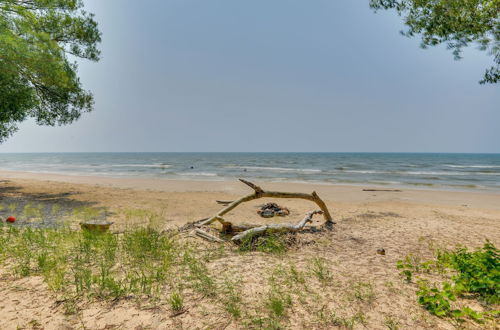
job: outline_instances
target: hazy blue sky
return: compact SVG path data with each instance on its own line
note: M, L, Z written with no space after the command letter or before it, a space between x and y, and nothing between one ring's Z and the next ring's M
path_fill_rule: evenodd
M492 58L472 48L459 63L443 48L421 50L418 39L406 39L397 32L404 27L394 12L372 13L366 0L258 0L246 1L224 0L158 0L152 1L86 0L86 9L94 13L103 33L102 60L98 63L81 63L80 73L85 87L95 94L95 111L85 115L75 124L64 127L39 127L30 122L22 124L18 133L0 147L2 152L85 151L381 151L452 152L500 152L500 86L482 86L477 83Z

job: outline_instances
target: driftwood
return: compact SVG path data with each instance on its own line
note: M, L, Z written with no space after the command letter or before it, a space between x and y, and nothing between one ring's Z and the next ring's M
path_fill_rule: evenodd
M244 196L239 199L232 202L228 206L221 210L214 216L196 225L199 227L210 224L218 220L223 226L228 223L222 217L242 203L251 201L260 198L289 198L294 199L296 198L309 200L316 203L321 210L325 220L325 227L332 229L334 222L325 203L323 201L314 190L311 194L303 193L280 192L276 191L266 191L253 183L243 179L238 179L243 183L254 189L254 193Z
M221 239L206 232L200 229L196 228L194 231L194 234L200 237L212 242L216 242L221 243L225 241Z
M222 232L226 234L231 234L248 230L259 226L260 225L242 224L234 224L230 222L223 222Z
M235 235L231 239L232 242L238 244L247 237L263 235L268 232L295 232L303 230L307 223L312 222L313 215L322 214L325 220L323 228L331 230L334 223L326 205L316 192L312 192L311 194L270 191L266 191L253 183L240 178L240 181L253 189L254 193L244 196L237 200L233 201L217 201L217 203L222 204L230 203L226 207L219 211L215 216L208 218L199 220L182 229L197 227L192 233L197 236L212 242L226 242L220 238L208 233L200 228L208 225L216 221L222 223L222 232L225 234L231 234ZM261 225L233 224L222 217L240 204L264 197L273 198L297 198L309 200L314 202L319 206L320 210L312 211L307 214L298 224L275 224ZM314 232L318 230L314 227Z
M231 240L234 242L240 242L247 237L252 236L264 235L263 234L270 231L275 232L277 231L282 232L296 232L304 228L307 223L312 222L312 217L316 214L323 214L323 211L313 211L308 213L305 218L295 225L291 224L271 224L253 228L245 231L237 235L233 236Z
M402 190L394 189L363 189L363 191L370 192L402 192Z
M225 206L232 203L234 201L220 200L216 200L216 203L221 204Z

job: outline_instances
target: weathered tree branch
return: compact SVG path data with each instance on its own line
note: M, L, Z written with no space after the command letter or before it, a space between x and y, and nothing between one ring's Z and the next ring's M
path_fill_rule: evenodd
M209 241L214 242L222 243L225 241L221 239L204 231L200 229L196 228L194 231L194 234Z
M324 213L318 210L316 211L312 211L306 214L303 220L301 220L297 225L289 224L271 224L258 227L247 230L237 235L233 236L231 240L236 243L243 241L246 237L251 236L257 236L262 235L269 231L291 232L295 232L300 230L304 228L307 223L312 222L312 217L316 214L322 214Z
M239 181L240 181L245 184L252 188L255 192L256 194L264 192L262 188L254 184L253 183L246 180L240 178Z
M245 224L234 224L230 222L224 222L223 225L222 232L226 234L231 234L239 232L243 232L243 231L257 227L259 227L259 225Z
M334 222L324 201L314 191L310 194L304 193L278 192L279 191L266 191L249 181L242 179L238 179L243 183L254 189L254 193L244 196L239 199L232 202L228 206L221 210L214 216L198 224L199 227L213 223L214 221L218 221L224 226L226 222L222 217L242 203L248 202L256 199L265 197L272 198L306 199L316 203L321 210L325 220L326 227L330 229L333 227Z

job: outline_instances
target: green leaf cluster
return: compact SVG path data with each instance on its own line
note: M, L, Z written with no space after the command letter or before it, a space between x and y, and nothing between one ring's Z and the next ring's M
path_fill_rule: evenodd
M421 35L421 47L433 46L444 43L453 53L455 59L460 59L462 49L472 43L477 45L480 49L488 52L493 58L493 65L487 69L480 83L498 83L500 79L500 0L370 0L370 7L376 10L381 9L395 9L400 16L404 16L404 22L408 28L403 34L409 37L416 35Z
M453 252L447 252L441 253L438 257L438 261L455 270L458 273L452 278L455 283L455 289L458 294L465 293L472 293L476 294L484 301L488 303L495 304L500 303L500 261L498 249L491 242L486 242L482 248L470 253L466 248L461 248Z
M450 282L446 281L442 283L441 287L435 284L430 285L428 281L422 279L417 282L419 288L417 292L418 301L423 307L436 316L445 317L451 317L458 321L463 321L463 318L467 317L477 322L483 322L484 318L498 315L500 311L494 310L483 312L477 312L469 307L464 307L460 309L452 307L452 302L456 301L458 297L476 298L481 302L487 305L498 305L500 301L500 265L499 250L491 243L487 241L483 247L471 252L464 248L459 248L453 251L438 251L437 259L424 262L417 261L410 256L397 262L397 268L402 270L401 275L405 276L408 282L412 280L414 272L424 272L429 273L436 270L442 273L446 269L453 274Z
M93 97L91 93L84 90L77 74L78 65L75 60L80 58L98 62L100 54L97 45L102 39L93 15L84 11L82 0L0 0L0 143L17 130L17 124L29 118L35 118L38 124L45 125L68 124L79 118L82 113L93 109Z

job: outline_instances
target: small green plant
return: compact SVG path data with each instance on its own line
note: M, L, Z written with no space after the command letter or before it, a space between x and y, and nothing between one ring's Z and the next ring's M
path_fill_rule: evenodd
M284 295L275 293L271 293L269 297L268 298L267 306L273 315L279 317L283 316L285 313L286 308L291 304L291 299L289 295Z
M174 291L170 294L169 301L170 306L173 312L178 312L184 309L184 303L183 298L180 292L176 291Z
M51 210L51 214L55 216L56 215L58 215L61 209L61 206L57 204L53 204L55 205L52 205Z
M256 316L254 317L253 317L245 324L246 328L253 329L279 330L286 329L280 324L280 320L273 317L264 317Z
M15 214L13 213L17 210L18 204L16 203L12 203L8 205L8 208L11 213L11 214Z
M289 268L289 275L288 277L289 279L292 283L304 285L306 282L305 278L304 273L299 270L292 264Z
M288 307L292 305L292 296L288 293L287 288L281 280L281 279L276 276L280 269L279 268L272 273L269 279L270 287L268 292L265 304L270 312L272 317L281 317L285 315Z
M214 278L210 276L207 268L205 264L198 258L193 255L192 251L188 250L185 250L183 256L183 263L187 266L189 273L188 280L196 291L204 296L213 297L217 296L218 292L217 293L218 288Z
M73 315L77 313L79 309L77 302L77 301L74 297L70 297L63 300L63 306L64 314L67 315Z
M386 329L393 330L398 330L399 328L399 322L393 317L389 315L390 316L386 316L384 320L384 325L388 328Z
M372 283L368 282L364 282L358 281L360 282L354 282L351 287L351 297L356 300L363 302L371 303L373 302L375 298L375 294Z
M418 301L423 307L433 314L439 316L448 316L451 310L451 306L450 301L456 301L456 296L450 283L444 281L442 291L435 286L429 287L426 281L418 281L419 288L418 292L417 290Z
M253 251L257 251L274 254L282 254L286 252L288 248L283 234L274 233L270 233L263 236L248 235L248 236L244 238L239 246L239 251L244 252Z
M311 264L311 271L314 276L322 283L325 283L331 280L332 276L331 273L326 264L326 260L322 258L316 257L312 259Z
M347 317L338 315L334 310L329 310L326 306L322 306L320 310L316 312L316 318L318 319L319 323L327 327L333 327L331 326L349 329L353 329L357 323L364 325L366 324L366 316L362 312L358 312L353 315Z
M73 217L80 220L85 221L93 220L102 216L103 214L103 210L89 207L81 207L73 210Z
M35 218L42 218L43 215L42 212L39 207L34 206L29 203L25 205L23 209L23 213L24 217L28 219Z
M396 267L401 270L400 275L404 276L406 281L408 283L412 281L413 277L413 265L409 263L402 260L398 260L400 261L397 261Z
M43 327L41 323L37 320L35 319L33 319L29 322L28 323L32 329L36 330L37 329L43 329Z
M240 318L242 313L241 308L242 299L240 289L240 284L236 282L230 280L226 280L223 285L223 290L224 296L223 300L224 308L229 314L231 314L233 318L238 319Z

